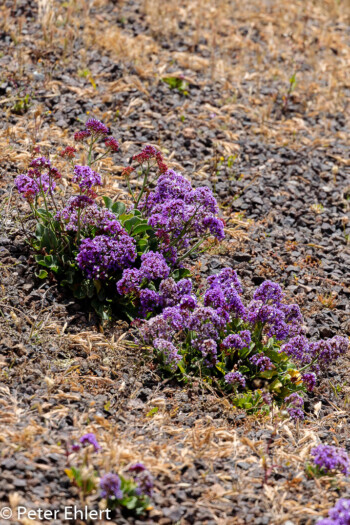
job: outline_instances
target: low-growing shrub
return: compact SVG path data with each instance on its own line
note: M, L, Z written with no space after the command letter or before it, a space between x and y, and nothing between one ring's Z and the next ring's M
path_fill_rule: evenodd
M136 334L136 340L143 345L152 345L155 355L163 369L183 379L198 377L227 393L233 393L234 404L249 411L263 408L267 409L274 399L284 404L291 418L295 420L303 418L303 399L300 393L313 390L316 383L316 373L345 353L348 348L348 339L339 336L316 342L309 342L305 335L303 318L298 305L285 303L281 287L276 283L267 280L257 288L250 303L246 307L242 299L242 287L236 272L229 267L207 279L207 289L199 300L192 292L192 283L190 279L183 280L180 287L171 277L163 280L160 291L165 307L162 313L139 325Z
M74 134L75 141L86 148L87 165L75 164L77 148L69 146L59 153L72 164L73 177L63 177L47 157L33 158L26 173L17 176L15 183L19 192L30 205L33 227L28 234L28 240L36 253L35 258L41 269L39 277L55 276L61 284L70 288L76 298L89 300L102 319L108 319L115 313L133 318L137 315L149 316L162 310L163 304L162 295L159 291L163 280L170 277L177 283L189 273L183 266L183 261L211 236L224 239L223 221L217 217L218 209L216 201L208 187L193 188L187 179L166 166L160 152L151 146L146 146L141 152L133 157L133 166L126 167L123 172L129 191L126 202L114 201L108 197L98 198L96 191L102 184L102 176L92 168L107 155L119 151L119 144L109 133L108 128L98 120L90 119L83 130ZM132 174L140 179L140 186L131 183Z

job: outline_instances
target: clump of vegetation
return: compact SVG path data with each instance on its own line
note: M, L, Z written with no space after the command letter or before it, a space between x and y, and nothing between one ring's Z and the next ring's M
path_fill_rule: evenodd
M153 491L153 479L146 467L140 462L129 465L123 473L107 472L100 474L98 470L94 465L94 460L95 454L103 450L99 444L94 433L88 433L81 437L78 443L74 443L67 446L66 451L68 466L65 471L70 480L79 490L82 501L90 494L99 491L101 499L105 499L105 504L108 509L113 510L119 507L127 509L138 515L144 514L150 506L150 501Z
M120 316L126 315L131 319L138 315L147 317L160 311L164 305L164 298L161 291L163 280L170 277L181 285L181 280L189 274L183 267L183 261L198 249L203 242L211 236L224 239L224 228L222 220L217 217L218 207L210 189L206 187L193 188L187 179L167 167L160 152L150 145L133 157L134 165L124 169L123 173L129 189L127 202L114 201L108 197L98 198L97 188L102 186L102 176L93 169L96 162L119 150L119 144L109 133L109 129L98 120L90 119L83 130L74 134L75 141L86 146L87 165L75 164L76 148L69 145L59 154L72 163L73 177L65 179L65 185L61 184L63 177L46 157L32 159L27 173L17 176L15 183L19 192L30 206L32 220L27 239L36 254L35 259L41 269L39 278L56 277L62 285L70 288L77 299L88 299L102 319L110 319L113 314ZM141 188L138 192L129 182L132 173L141 179ZM96 146L103 143L105 150L102 154L95 153Z
M298 305L285 303L281 287L276 283L267 280L257 288L250 303L245 307L242 298L242 286L235 271L229 267L207 279L207 288L203 296L198 299L193 293L192 280L186 279L181 286L185 293L179 296L178 286L171 277L163 281L162 286L166 307L161 314L140 325L136 336L137 340L145 345L152 345L155 357L165 371L186 380L197 377L231 395L234 404L249 411L260 409L268 410L274 400L285 405L288 413L292 419L297 420L304 418L302 393L314 389L316 382L316 373L347 352L349 344L347 339L339 336L316 342L309 342L305 335L304 321Z

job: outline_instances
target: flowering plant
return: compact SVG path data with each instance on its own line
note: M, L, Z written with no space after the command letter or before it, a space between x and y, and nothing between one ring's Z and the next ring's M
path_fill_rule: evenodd
M110 318L113 312L119 309L119 314L126 313L131 319L140 314L146 317L161 311L164 305L160 288L164 279L172 278L176 283L190 273L183 267L183 261L201 245L211 235L220 240L224 237L223 221L217 217L218 207L210 189L206 187L193 188L190 182L181 175L167 167L160 152L151 146L146 146L141 152L133 157L133 164L122 171L129 191L124 203L105 196L100 199L97 194L97 188L103 185L101 175L94 169L96 164L108 155L119 151L118 141L110 136L108 127L96 119L89 119L83 130L74 134L75 141L86 148L87 165L75 164L78 149L68 145L59 155L70 162L74 176L64 178L46 157L32 159L27 173L16 176L15 184L22 197L29 203L35 226L28 234L31 245L36 252L35 259L41 268L39 278L56 277L62 285L70 287L77 299L88 299L103 319ZM142 181L138 189L138 178Z
M325 475L331 475L339 471L347 476L350 474L350 459L345 449L343 448L321 444L311 450L311 455L313 458L313 464L308 464L306 468L308 473L311 475L316 475L317 477Z
M140 462L129 465L121 475L111 471L99 476L98 470L94 466L95 453L102 451L102 447L99 444L96 437L93 433L88 433L81 437L78 442L66 445L66 455L68 467L64 470L71 482L77 486L83 498L94 492L99 488L100 497L106 501L107 508L113 510L119 507L123 507L131 511L134 511L137 515L144 514L150 506L150 499L153 493L153 479L146 467Z
M303 318L297 304L285 304L281 287L276 283L267 280L257 288L250 303L245 307L242 298L242 286L235 271L226 268L207 279L207 289L200 299L193 295L191 279L184 279L176 284L171 277L162 281L160 291L165 308L162 313L145 322L139 324L136 336L138 343L153 346L156 357L163 368L184 378L197 376L229 393L234 393L234 404L248 410L271 406L273 398L284 403L291 418L297 420L303 417L303 399L300 393L312 390L316 383L316 372L345 353L348 348L348 340L338 335L329 340L309 343L304 334Z

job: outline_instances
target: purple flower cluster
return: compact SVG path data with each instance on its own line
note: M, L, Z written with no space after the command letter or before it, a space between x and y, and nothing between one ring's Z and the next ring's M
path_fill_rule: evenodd
M296 336L291 339L286 344L282 345L280 351L285 353L297 361L302 365L305 365L313 363L312 368L317 371L321 367L335 361L347 352L349 348L349 341L346 337L336 336L327 340L322 340L310 343L304 336Z
M251 342L251 332L247 330L244 330L236 334L231 334L225 338L222 342L222 344L223 348L228 349L242 349L249 346Z
M109 210L105 208L99 208L95 202L89 197L84 194L79 196L71 197L68 201L66 206L61 210L57 212L55 218L64 222L66 231L78 231L79 227L88 237L91 231L98 234L106 234L113 237L127 234L126 230L122 227L114 214Z
M106 126L100 121L96 119L90 118L85 124L86 129L92 134L95 135L105 135L109 134L109 128Z
M107 473L100 479L101 497L104 498L109 499L113 498L118 500L123 498L123 493L121 489L121 481L118 475L113 473Z
M133 238L127 235L121 235L119 239L115 239L105 235L99 235L92 239L88 238L83 240L80 246L80 250L76 258L80 269L84 272L87 277L91 279L99 279L104 280L111 276L112 273L131 266L135 260L137 255L135 247L135 242Z
M148 218L148 222L154 229L161 242L161 250L166 256L167 260L175 262L179 251L189 249L193 241L204 236L209 233L220 239L224 239L224 230L222 221L216 217L218 207L210 189L206 187L193 189L191 183L181 175L169 169L160 175L155 190L149 193L143 199L140 206ZM149 155L146 151L144 156Z
M253 295L253 299L249 305L247 311L247 319L250 324L263 326L265 331L269 337L274 337L278 340L284 340L290 337L302 334L304 330L303 325L303 319L299 308L297 304L287 305L282 303L284 295L279 285L270 281L264 281L258 288Z
M227 374L226 374L224 378L225 382L232 385L239 384L243 388L245 388L246 384L246 380L244 376L239 372L231 372Z
M160 253L156 253L152 251L146 253L141 256L141 261L142 261L140 270L141 278L145 278L149 280L164 279L168 277L170 272L170 269L165 261L164 256Z
M304 413L302 409L304 404L303 398L295 392L285 398L284 402L288 405L287 407L287 411L289 415L292 419L296 421L299 420L304 419Z
M348 455L345 449L333 446L321 444L311 450L311 454L314 459L314 464L318 466L322 470L326 472L338 470L346 475L350 475L350 460Z
M146 468L142 463L137 463L132 465L128 468L128 472L131 472L137 474L134 478L134 482L138 485L136 491L135 491L138 496L142 496L143 495L151 497L153 493L154 482L152 477Z
M101 175L94 171L88 166L84 166L76 165L74 168L74 176L72 182L77 184L83 192L91 190L93 186L99 185L101 187L102 183Z
M100 450L102 448L101 447L98 442L96 437L95 434L91 433L87 433L79 439L80 443L85 444L91 444L96 452Z
M50 160L43 157L32 160L30 168L27 173L18 175L15 180L15 184L18 191L24 198L30 202L32 202L36 196L43 192L44 194L51 193L55 190L56 186L55 180L59 179L61 176L56 168L52 167ZM46 169L49 171L42 173L42 169Z
M266 370L270 370L274 368L274 366L270 358L261 353L260 354L256 354L254 355L249 359L250 363L256 366L260 372L262 372Z
M302 375L302 380L308 391L311 392L313 391L316 385L316 377L315 373L310 372L312 373L307 373Z
M228 319L228 314L235 318L245 318L245 308L242 302L240 295L243 291L236 272L230 268L225 268L216 275L212 276L207 279L208 287L204 297L204 306L213 306L222 315Z
M335 506L329 511L329 517L321 520L317 522L317 525L350 525L350 499L341 498L337 502Z
M171 342L164 339L154 339L154 347L165 356L166 362L173 370L176 370L178 362L183 358L178 354L178 350Z

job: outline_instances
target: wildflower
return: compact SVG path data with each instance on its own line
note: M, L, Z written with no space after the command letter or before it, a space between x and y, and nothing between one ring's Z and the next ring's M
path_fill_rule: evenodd
M350 474L350 460L348 455L345 449L333 446L321 444L311 450L311 455L313 456L315 465L316 465L322 470L326 471L339 470L346 475Z
M30 167L40 170L44 169L45 168L49 168L51 167L51 163L50 160L44 157L40 157L40 158L33 159L30 164Z
M93 186L97 185L102 186L102 181L101 176L96 172L92 170L89 166L84 166L76 165L74 168L74 172L73 183L78 184L82 191L90 190Z
M225 382L232 385L237 384L241 385L242 388L245 388L246 384L246 380L244 376L239 372L231 372L227 374L224 377Z
M117 140L112 137L110 137L105 139L105 146L111 150L113 152L117 152L119 149L119 144Z
M182 358L178 353L178 349L169 341L162 339L158 338L154 340L154 345L157 350L161 352L165 356L166 362L170 366L172 370L176 370L177 364Z
M249 360L251 364L255 365L259 370L261 372L262 372L266 370L270 370L275 367L274 366L269 357L266 356L260 353L261 354L256 354L252 356Z
M193 310L197 305L197 300L195 296L189 295L184 295L180 300L180 305L179 303L180 309L188 309Z
M76 258L78 265L88 278L93 279L99 279L106 280L112 273L125 268L130 267L135 260L137 256L134 239L127 235L121 235L119 239L114 239L105 235L96 236L94 239L88 238L82 241L79 252Z
M64 158L71 159L75 157L76 150L74 147L68 146L58 154Z
M257 301L261 301L266 305L270 300L274 304L280 304L282 300L284 295L280 286L280 285L271 281L265 281L258 287L253 296L253 299Z
M295 420L305 419L304 418L304 413L302 409L304 402L301 396L300 396L295 392L290 395L284 399L284 402L290 406L287 406L287 411L291 418Z
M317 358L317 359L321 366L335 361L347 352L349 348L349 342L348 338L343 337L339 336L335 336L331 339L325 340L321 340L317 342L310 343L310 353L313 359Z
M152 158L156 158L157 154L158 154L158 150L152 146L148 145L147 145L140 153L133 156L133 160L139 162L137 163L142 164L152 159Z
M307 373L302 375L302 380L306 387L309 392L313 391L314 388L316 384L316 377L315 373Z
M140 306L141 304L140 313L144 318L147 313L155 311L158 307L162 306L162 298L160 294L153 290L148 289L144 289L140 291Z
M108 499L114 498L118 500L123 498L123 492L121 489L121 481L118 475L113 473L107 473L100 479L101 497Z
M96 452L101 449L101 447L98 443L95 434L91 433L88 433L86 434L79 439L80 443L85 444L87 443L93 445L94 449Z
M121 175L123 177L128 178L135 169L132 167L131 166L123 168Z
M102 135L107 135L109 132L109 128L106 126L100 121L96 119L91 118L86 122L85 126L88 131L92 134L97 135L95 136Z
M91 136L91 132L88 130L82 130L84 131L79 131L74 134L74 140L78 142L82 142L83 141L87 138Z
M142 280L142 277L139 270L135 268L130 269L124 269L122 277L117 283L117 290L120 295L125 295L133 292L137 292L139 290L140 284Z
M141 264L140 273L143 278L147 278L148 280L163 279L169 277L170 270L162 254L151 251L146 253L141 256Z
M40 188L37 182L33 178L26 174L21 174L16 177L15 182L16 187L18 191L23 197L29 201L33 201L35 196L40 192Z
M310 347L308 340L305 336L296 336L291 339L285 344L281 346L280 351L285 353L289 356L298 361L303 365L307 364L311 362Z
M139 473L146 470L146 468L144 464L139 462L138 463L132 464L128 469L129 472L134 472Z
M350 499L341 498L337 502L333 508L328 513L329 517L317 522L317 525L350 525Z
M238 334L231 334L225 338L222 342L222 344L223 348L228 349L242 349L249 346L251 342L251 335L250 331L246 330L245 330L243 331L242 331Z

